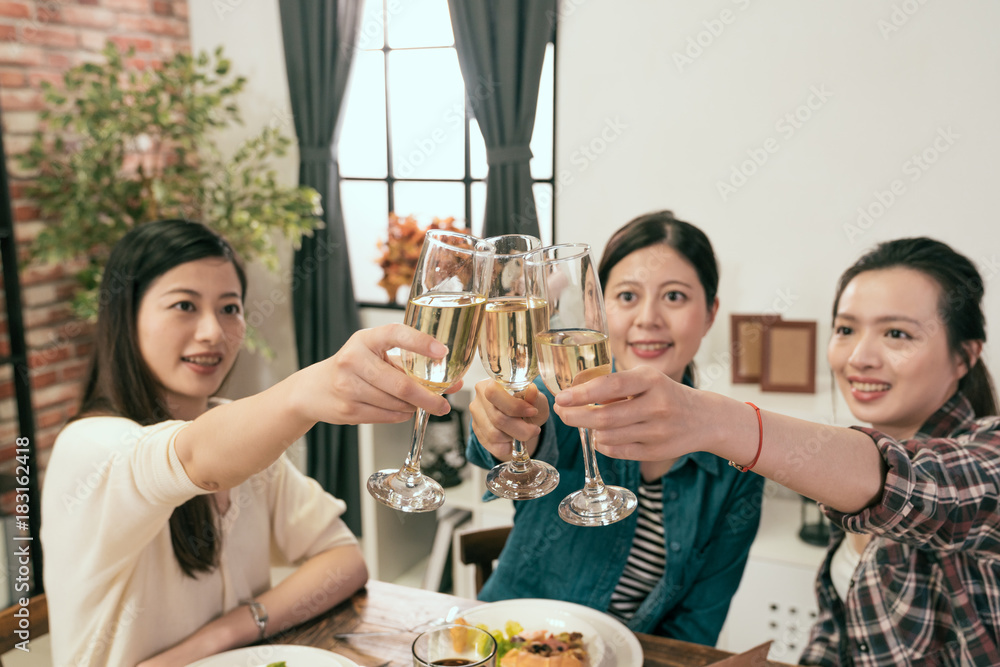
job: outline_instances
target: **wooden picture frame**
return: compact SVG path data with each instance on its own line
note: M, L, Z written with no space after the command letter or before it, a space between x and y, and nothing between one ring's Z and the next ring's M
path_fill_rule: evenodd
M761 391L805 393L815 393L817 325L815 321L793 321L782 320L769 323L764 329L762 342Z
M762 369L762 350L765 329L769 323L780 320L780 316L759 314L730 314L730 350L732 358L732 384L758 383L761 379Z

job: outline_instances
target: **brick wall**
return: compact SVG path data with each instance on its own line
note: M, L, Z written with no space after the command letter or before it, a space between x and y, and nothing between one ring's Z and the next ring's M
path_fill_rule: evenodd
M82 62L98 60L107 40L135 49L134 67L154 66L180 51L190 51L187 0L0 0L0 104L16 234L21 256L21 286L37 432L38 459L43 468L58 430L77 408L92 342L92 327L72 319L68 302L73 290L73 266L24 266L24 252L43 225L36 206L24 196L25 176L11 156L27 148L43 101L37 88L42 80L60 84L63 71ZM17 428L11 368L0 367L0 470L11 464ZM5 305L0 311L0 355L10 354Z

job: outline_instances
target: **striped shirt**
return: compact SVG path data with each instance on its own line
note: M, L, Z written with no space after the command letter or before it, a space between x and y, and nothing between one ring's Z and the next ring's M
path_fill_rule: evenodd
M665 547L663 520L663 492L662 477L650 482L643 480L638 490L638 516L637 525L625 568L617 585L613 591L608 611L623 622L629 620L665 573Z
M900 442L871 429L859 429L871 436L888 467L881 502L855 514L846 515L824 508L834 525L830 549L835 550L844 536L843 530L874 535L854 573L854 581L842 603L831 580L831 558L828 554L817 580L819 615L799 664L831 666L877 667L903 665L1000 666L997 644L1000 627L1000 417L975 418L968 400L958 392L927 421L913 439Z

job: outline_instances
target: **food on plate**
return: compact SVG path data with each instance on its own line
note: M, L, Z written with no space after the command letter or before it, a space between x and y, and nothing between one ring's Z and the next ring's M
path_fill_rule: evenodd
M287 667L285 661L281 661L277 662L270 663L265 667Z
M582 634L577 632L563 632L556 634L546 631L538 631L519 635L512 640L514 647L503 656L500 663L501 667L588 667L589 657L583 642ZM518 642L518 638L524 641Z
M567 632L553 633L548 630L525 631L523 627L515 621L507 621L504 630L490 629L484 623L476 626L492 633L497 645L497 656L500 667L590 667L589 657L582 634L578 632ZM460 618L454 622L461 625L468 625L467 621Z

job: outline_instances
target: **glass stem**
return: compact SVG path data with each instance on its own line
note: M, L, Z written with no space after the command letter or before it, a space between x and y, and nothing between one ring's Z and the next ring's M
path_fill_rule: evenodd
M579 428L583 451L585 468L585 482L583 493L591 497L604 495L605 491L605 486L599 472L596 457L596 451L593 444L592 437L589 429Z
M400 472L403 477L414 478L421 476L420 467L420 461L424 438L428 421L428 414L423 408L418 408L415 420L410 450L405 460L403 468Z
M512 442L512 459L509 466L517 473L523 473L527 472L530 458L526 451L523 441L515 439ZM514 397L523 399L526 390L515 391L508 389L509 393Z
M512 441L512 459L509 466L516 472L522 473L527 471L530 460L522 441L516 439Z

